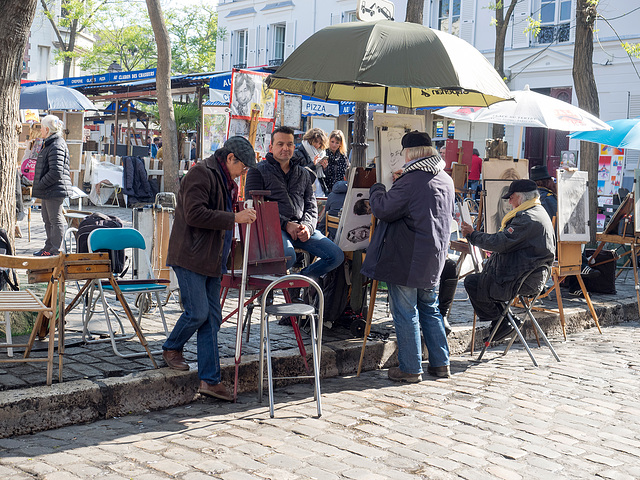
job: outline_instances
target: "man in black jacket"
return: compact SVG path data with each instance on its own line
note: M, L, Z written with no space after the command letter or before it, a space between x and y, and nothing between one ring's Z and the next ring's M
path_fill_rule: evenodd
M512 181L508 191L502 198L507 199L514 208L504 216L500 230L494 234L488 234L476 231L467 223L462 223L461 231L470 243L483 249L492 252L481 273L468 275L464 283L470 299L480 321L492 321L492 329L498 321L504 307L504 302L511 300L515 295L518 282L523 275L543 265L551 265L555 256L555 237L550 218L540 203L540 196L535 182L526 178ZM509 336L514 329L509 322L503 321L493 340L499 341ZM541 288L543 279L541 274L539 278L528 278L523 288L531 293Z
M285 256L288 257L287 268L292 268L296 258L295 248L300 248L320 259L301 270L302 274L317 279L340 265L344 259L344 255L340 248L316 229L317 217L317 206L313 188L313 180L309 172L292 159L294 152L294 131L287 127L280 127L275 129L271 135L271 145L264 161L258 163L257 167L248 172L245 190L247 194L254 190L268 190L272 193L265 199L278 202Z

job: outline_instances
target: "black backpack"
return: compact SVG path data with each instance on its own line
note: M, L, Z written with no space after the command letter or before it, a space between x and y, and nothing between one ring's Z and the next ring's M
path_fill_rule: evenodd
M123 228L123 223L118 217L95 212L85 218L80 224L76 236L78 253L89 253L88 243L88 239L91 232L98 228ZM116 275L125 273L125 257L124 250L103 250L96 250L99 252L108 252L110 257L112 272Z
M19 290L19 283L15 271L9 268L0 268L0 290L5 290L8 285L14 291ZM0 254L5 255L15 255L9 238L5 229L0 228Z

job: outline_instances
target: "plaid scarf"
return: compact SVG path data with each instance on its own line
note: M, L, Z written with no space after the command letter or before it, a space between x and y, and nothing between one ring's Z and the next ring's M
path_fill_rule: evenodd
M232 204L231 207L232 211L235 211L235 207L237 203L238 199L238 185L231 176L226 165L226 159L216 158L226 179L227 189L231 197Z
M436 175L445 168L445 163L443 159L438 155L433 155L431 156L416 160L411 163L404 166L402 174L405 174L411 171L420 170Z

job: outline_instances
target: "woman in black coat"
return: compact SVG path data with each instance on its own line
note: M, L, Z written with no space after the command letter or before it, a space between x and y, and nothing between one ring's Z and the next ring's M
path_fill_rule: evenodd
M32 196L41 199L41 208L46 234L45 247L33 255L39 256L59 255L65 229L65 221L63 207L64 199L70 195L71 187L69 153L66 143L62 136L63 124L61 120L54 115L47 115L41 120L42 130L42 135L45 140L37 159L33 184Z

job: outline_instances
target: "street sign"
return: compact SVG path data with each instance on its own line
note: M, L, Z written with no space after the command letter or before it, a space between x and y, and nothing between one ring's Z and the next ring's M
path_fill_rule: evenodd
M364 21L390 20L394 20L394 5L391 1L385 0L358 0L356 16L359 20Z

